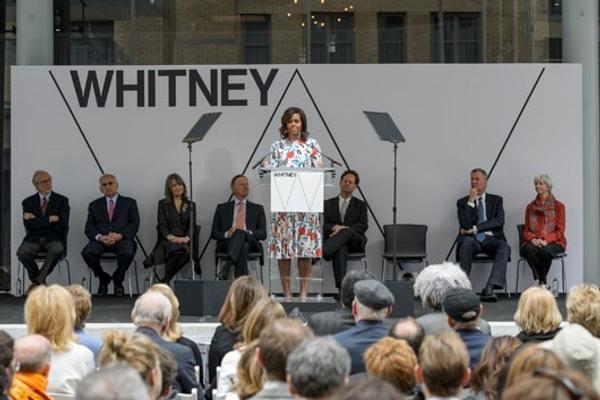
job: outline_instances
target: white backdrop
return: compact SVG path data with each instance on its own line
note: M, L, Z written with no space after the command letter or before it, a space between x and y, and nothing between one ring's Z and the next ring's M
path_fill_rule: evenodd
M260 159L278 137L279 119L284 109L295 104L307 112L309 132L318 140L324 153L342 160L298 76L289 81L297 68L348 163L361 174L361 186L380 223L392 223L392 144L379 141L362 110L389 112L406 138L398 152L398 222L428 224L428 262L437 263L445 257L457 231L456 200L468 192L469 170L476 167L490 168L541 68L547 68L488 184L489 192L503 195L506 215L505 231L513 252L509 272L509 288L513 288L518 249L516 224L523 223L525 205L534 198L532 176L546 172L553 178L555 195L567 205L568 285L582 282L582 119L581 70L579 65L506 64L502 65L330 65L206 66L12 67L12 249L13 289L17 263L15 252L24 235L20 201L35 192L30 180L34 169L47 169L54 178L54 190L69 197L71 206L69 253L75 283L88 273L80 253L87 240L83 233L88 203L99 196L98 169L50 75L51 70L104 169L118 176L121 194L137 198L141 216L140 239L149 252L155 243L156 210L167 174L175 171L187 179L187 147L180 142L202 113L213 111L223 112L204 140L193 146L194 177L193 194L198 206L198 220L202 227L201 245L208 239L215 205L228 199L230 177L242 171L272 113L276 113L251 163ZM76 71L83 83L91 70L98 72L99 91L106 87L106 104L100 108L92 96L85 107L78 101L70 71ZM371 216L367 249L369 268L379 276L383 239ZM136 84L139 73L144 83L140 107L137 91L124 91L122 108L117 106L117 77L120 73L125 84ZM247 171L252 186L251 201L263 203L268 211L269 188L259 185L256 171ZM190 104L189 76L196 73L205 80L212 106L198 89L196 106ZM205 276L214 276L213 242L202 259ZM490 267L473 269L474 289L482 287ZM271 72L276 75L267 91L263 86L263 100L254 76L262 83ZM168 84L177 90L172 107L168 103ZM157 76L178 69L182 75L177 77ZM248 99L246 105L227 105L227 101ZM334 188L326 188L326 199L338 193ZM331 288L332 274L326 267L327 287ZM559 267L552 267L549 278L558 277ZM289 82L289 90L278 108L278 102ZM139 248L136 258L140 266L143 256ZM531 283L531 273L527 271L525 284ZM216 80L210 85L211 70ZM113 79L104 87L108 74ZM55 272L49 280L58 279ZM155 106L147 106L154 98Z

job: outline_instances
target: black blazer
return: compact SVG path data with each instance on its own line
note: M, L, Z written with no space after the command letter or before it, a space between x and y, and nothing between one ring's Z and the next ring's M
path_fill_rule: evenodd
M195 207L193 203L191 208L189 201L183 204L181 212L178 213L174 203L168 199L159 200L158 209L158 225L157 227L160 240L166 240L166 237L170 234L177 236L187 236L189 232L191 214L190 212L193 207L194 217L196 216Z
M51 192L48 202L48 206L46 211L46 215L42 214L40 198L38 193L28 197L22 201L23 214L27 212L34 214L36 218L28 220L23 220L26 233L24 240L26 242L37 242L41 239L60 241L66 240L65 234L69 224L69 218L70 210L68 198L55 192ZM55 223L50 223L48 217L52 215L59 216L59 221Z
M139 228L140 220L136 201L131 198L118 194L112 221L108 220L108 210L106 198L102 197L95 200L90 203L88 209L88 214L85 229L85 233L90 241L94 241L98 234L105 235L111 232L120 233L127 239L134 240L136 234Z
M368 228L368 223L367 206L364 201L352 196L347 208L344 221L342 221L339 209L339 196L326 200L324 204L324 220L323 233L326 240L329 237L332 231L333 226L337 224L347 226L363 237L366 244L366 238L365 233Z
M486 193L485 201L486 217L486 222L477 225L477 208L468 206L468 196L463 197L457 201L457 209L460 228L465 229L470 229L474 226L476 226L478 232L487 231L491 231L495 238L506 241L503 229L505 218L503 207L503 198L497 195Z
M211 238L220 241L225 240L225 233L232 227L234 208L234 202L231 201L226 203L222 203L217 206L213 219ZM252 236L257 240L266 240L266 222L264 209L262 205L246 201L246 226L247 230L251 231Z

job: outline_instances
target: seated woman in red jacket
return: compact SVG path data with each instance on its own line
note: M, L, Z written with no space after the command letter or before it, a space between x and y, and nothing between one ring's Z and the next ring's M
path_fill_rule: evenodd
M553 185L550 177L546 173L534 177L534 184L537 197L527 206L525 214L525 224L523 234L523 242L521 246L521 254L526 259L532 270L534 278L542 285L546 285L546 278L553 259L558 253L564 252L566 248L565 227L565 206L554 197L551 192Z

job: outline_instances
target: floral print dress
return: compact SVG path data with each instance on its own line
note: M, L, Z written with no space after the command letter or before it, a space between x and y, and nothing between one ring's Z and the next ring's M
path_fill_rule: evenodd
M271 214L271 233L269 247L269 254L279 259L308 258L319 258L322 254L322 234L319 213L292 213L278 212ZM304 140L290 141L286 139L281 139L273 143L270 150L271 168L313 168L320 164L321 158L321 151L318 142L311 137Z

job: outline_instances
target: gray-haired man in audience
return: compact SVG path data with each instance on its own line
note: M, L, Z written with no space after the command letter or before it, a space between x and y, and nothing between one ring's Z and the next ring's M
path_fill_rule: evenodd
M50 342L44 337L40 335L31 335L22 338L16 341L14 349L14 357L17 370L13 378L13 383L10 391L11 397L20 399L31 398L37 398L40 392L46 394L48 383L48 374L50 369L51 349Z
M319 337L306 340L296 347L288 357L286 369L289 389L294 399L322 399L327 398L343 387L348 380L351 363L350 357L345 349L331 337Z
M130 367L124 364L111 364L86 376L77 386L76 395L76 400L150 400L147 388L137 371Z

